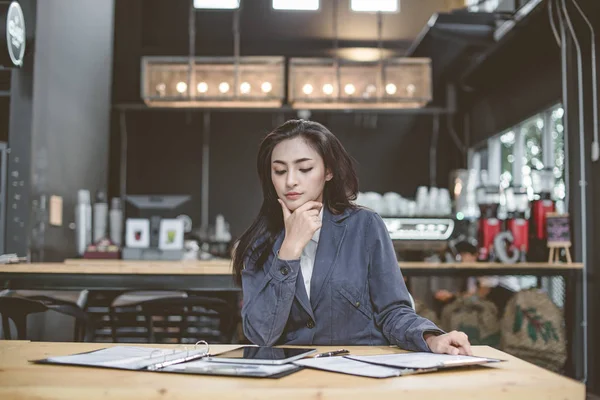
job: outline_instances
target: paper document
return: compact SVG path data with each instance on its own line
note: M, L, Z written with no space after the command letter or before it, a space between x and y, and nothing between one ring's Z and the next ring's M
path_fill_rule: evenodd
M353 375L376 378L383 378L394 377L413 374L426 371L419 371L412 369L401 369L369 364L364 362L356 361L346 357L341 356L339 357L310 358L295 361L294 364L311 368Z
M207 355L206 348L183 350L181 348L173 349L168 349L130 346L116 346L96 351L65 356L51 357L43 361L50 363L89 366L137 370L143 369L154 365L160 363L175 361L184 357Z
M160 370L166 372L175 372L195 374L216 375L255 377L270 377L276 375L292 372L301 369L293 364L275 365L256 365L232 363L214 362L199 360L183 364L179 364L166 367Z
M368 356L346 356L348 359L390 367L415 369L448 368L462 366L486 364L492 362L497 362L502 361L497 359L458 355L437 354L422 352L391 354Z

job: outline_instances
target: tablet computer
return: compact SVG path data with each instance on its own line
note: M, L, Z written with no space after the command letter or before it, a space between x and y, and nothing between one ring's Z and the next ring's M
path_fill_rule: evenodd
M235 363L277 365L287 364L307 356L315 353L316 349L281 347L245 346L240 348L215 355L211 355L205 359L214 362Z

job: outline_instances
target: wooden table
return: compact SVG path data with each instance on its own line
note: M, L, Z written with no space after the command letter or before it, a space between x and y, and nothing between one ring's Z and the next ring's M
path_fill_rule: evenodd
M38 365L27 362L31 360L99 349L112 345L88 343L63 343L0 341L0 398L5 399L159 399L284 399L288 400L301 399L391 399L395 400L424 399L462 400L467 399L544 399L585 399L585 388L583 384L548 371L486 346L474 346L474 355L499 358L509 361L478 368L383 379L364 378L322 371L306 369L279 379L232 378L114 370L81 367ZM389 347L346 347L355 355L383 354L400 351ZM228 346L212 346L211 350L226 349ZM319 351L329 351L334 347L318 347Z
M0 288L43 290L82 290L86 289L124 291L129 290L180 290L221 292L234 299L240 291L232 279L230 260L172 262L168 261L91 260L90 260L68 260L64 263L51 263L0 265ZM569 340L568 358L566 364L568 376L579 377L582 364L581 351L578 346L582 334L581 327L581 300L578 295L577 286L583 267L581 263L565 264L531 263L508 264L492 263L445 263L441 264L417 262L399 262L400 267L405 276L448 276L461 277L491 275L514 275L563 276L566 284L565 307L565 317L567 336Z

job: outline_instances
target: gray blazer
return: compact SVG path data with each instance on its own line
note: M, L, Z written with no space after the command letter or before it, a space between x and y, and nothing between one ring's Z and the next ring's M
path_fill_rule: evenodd
M325 208L319 242L316 254L310 288L310 301L304 285L299 260L282 260L276 257L284 239L284 231L280 233L263 269L256 268L256 257L247 257L242 275L242 283L244 300L242 309L243 329L246 336L254 344L268 346L280 344L313 345L385 345L394 344L404 349L416 351L430 351L423 337L425 332L444 333L430 321L417 315L411 307L409 295L400 270L388 231L379 215L367 209L349 209L339 215L334 215Z

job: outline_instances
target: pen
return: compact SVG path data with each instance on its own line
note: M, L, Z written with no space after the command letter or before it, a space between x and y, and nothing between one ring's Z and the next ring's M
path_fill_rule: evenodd
M332 351L318 354L314 357L317 358L334 356L338 355L349 354L349 351L345 349L340 349L338 350Z

